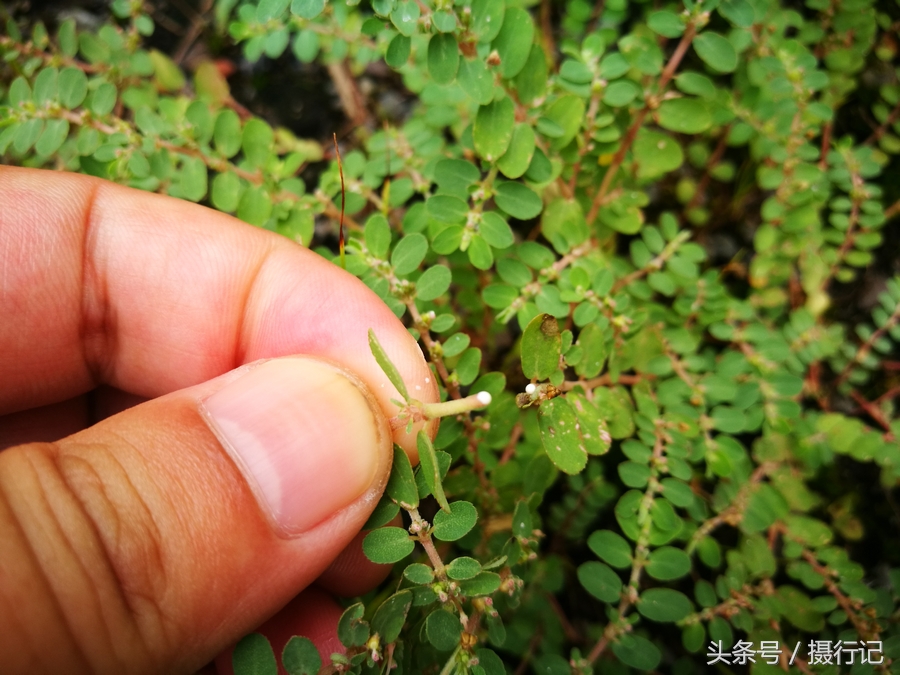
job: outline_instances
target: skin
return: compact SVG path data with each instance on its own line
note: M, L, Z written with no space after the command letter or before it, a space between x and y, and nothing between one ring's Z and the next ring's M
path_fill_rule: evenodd
M373 327L412 392L424 402L438 401L436 386L419 347L389 309L358 280L301 246L203 207L77 175L0 167L0 356L0 494L0 647L6 673L192 673L261 624L270 635L310 634L325 655L336 650L335 627L340 611L331 594L354 595L377 585L387 572L361 556L359 531L377 501L389 470L391 439L415 456L414 435L385 436L376 482L358 501L298 537L287 539L273 533L242 476L198 413L198 401L221 385L234 369L257 360L299 354L321 357L354 374L376 407L376 425L385 430L398 395L368 352L367 330Z

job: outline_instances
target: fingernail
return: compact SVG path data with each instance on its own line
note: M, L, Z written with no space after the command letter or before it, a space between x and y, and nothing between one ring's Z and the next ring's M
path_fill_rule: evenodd
M252 368L201 403L205 419L244 475L263 511L279 536L290 537L306 532L356 500L367 491L375 479L383 450L380 426L362 390L332 365L308 358L286 357L265 362Z

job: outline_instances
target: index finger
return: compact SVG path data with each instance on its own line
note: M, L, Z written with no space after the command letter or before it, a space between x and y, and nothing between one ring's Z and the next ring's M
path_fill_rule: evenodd
M356 373L372 390L388 418L397 412L390 398L400 398L369 352L367 332L373 328L415 398L428 402L437 400L437 386L416 342L385 304L363 283L312 252L281 237L201 206L80 175L0 167L0 317L0 381L0 415L66 399L104 383L149 398L200 383L253 360L292 354L309 354L329 359ZM414 454L414 439L402 437L397 441Z

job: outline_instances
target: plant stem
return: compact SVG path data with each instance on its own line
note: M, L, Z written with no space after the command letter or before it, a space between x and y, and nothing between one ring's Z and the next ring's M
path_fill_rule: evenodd
M881 139L884 134L900 117L900 101L894 107L883 123L864 141L864 145L869 145Z
M883 326L872 333L866 341L860 346L852 359L844 368L839 375L836 384L840 384L844 382L849 375L854 365L858 363L868 355L876 341L893 328L900 320L900 303L898 305Z
M614 156L610 165L593 200L587 219L589 225L594 222L615 176L651 108L649 102L635 114L633 121L626 134L625 138ZM663 71L658 82L658 89L657 96L661 96L685 55L696 33L696 25L693 21L687 25L680 41Z
M673 256L679 247L691 237L691 230L683 230L670 242L669 242L661 253L655 257L642 268L634 271L616 281L610 293L613 294L626 287L633 282L647 275L652 272L660 270L666 261Z
M464 398L451 400L439 403L424 404L420 404L420 408L427 419L431 419L466 413L483 408L490 404L491 400L490 393L482 391Z

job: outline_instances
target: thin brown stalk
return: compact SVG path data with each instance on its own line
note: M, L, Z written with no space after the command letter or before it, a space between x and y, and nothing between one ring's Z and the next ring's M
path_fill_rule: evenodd
M648 105L636 112L634 119L613 159L593 200L587 219L589 225L594 222L614 179L645 118L652 108ZM687 25L686 30L660 76L657 88L657 96L661 96L674 75L680 63L686 54L696 33L696 25L692 22Z
M707 163L707 166L696 188L694 195L685 208L686 212L700 205L704 199L706 190L711 179L710 170L716 166L721 160L727 147L728 136L731 128L731 125L726 125L722 130L719 140L714 150Z
M827 156L830 149L832 132L833 128L830 121L825 124L823 130L820 153L819 169L824 170L827 168Z
M886 132L900 117L900 101L894 107L891 112L882 124L877 128L873 132L864 142L864 145L869 145L881 139L881 138Z

